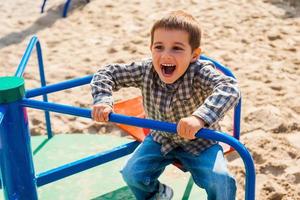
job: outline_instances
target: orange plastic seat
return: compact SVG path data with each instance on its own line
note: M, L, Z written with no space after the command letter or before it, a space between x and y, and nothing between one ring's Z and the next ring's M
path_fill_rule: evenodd
M143 101L142 96L138 96L127 100L121 101L115 103L113 108L115 113L142 118L145 118L145 113L143 105ZM133 137L138 141L142 142L146 136L150 131L149 129L142 128L138 127L121 124L116 124L117 126L129 134Z

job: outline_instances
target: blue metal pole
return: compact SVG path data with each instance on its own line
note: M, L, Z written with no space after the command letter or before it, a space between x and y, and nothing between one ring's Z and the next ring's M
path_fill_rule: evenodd
M38 61L39 69L41 85L42 87L46 86L46 82L44 70L44 66L43 62L41 46L39 41L36 42L36 46ZM45 117L47 133L48 139L49 139L53 136L52 133L50 117L50 115L49 111L45 111ZM48 102L48 99L47 94L43 94L43 100L44 102Z
M247 200L255 200L255 170L254 163L252 157L247 149L235 138L217 131L212 130L203 128L195 136L198 137L219 141L228 144L234 148L239 154L243 160L246 169L245 198ZM117 114L111 113L109 117L109 121L119 123L130 125L158 130L164 131L172 133L177 133L176 124L165 122L156 121L147 119L143 119L134 117L130 117Z
M23 77L23 74L26 68L27 64L32 52L34 47L36 47L38 60L40 76L41 85L42 87L46 85L46 82L44 72L44 67L43 63L41 47L37 37L35 36L33 36L30 41L27 47L19 65L15 74L16 77ZM47 132L48 138L51 138L52 136L51 124L50 119L50 115L48 111L45 111L45 117ZM48 103L48 99L46 94L43 95L43 100Z
M241 99L240 99L235 109L234 110L234 123L233 127L234 129L233 133L235 138L239 140L240 136L240 128L241 110ZM227 76L231 77L235 79L237 79L236 78L230 69L227 67L218 62L217 61L210 58L205 55L201 55L200 58L200 59L205 60L207 60L213 63L216 67L218 69Z
M44 8L47 0L44 0L42 5L41 8L41 13L45 12L44 11Z
M202 55L201 54L200 59L205 60L207 60L211 62L215 65L217 69L221 70L224 74L233 78L236 79L233 73L226 67L220 63L204 55Z
M25 69L27 65L29 59L34 47L35 47L36 43L38 40L39 39L35 36L33 36L30 41L27 47L19 65L15 74L16 77L22 77Z
M198 137L220 141L230 145L237 151L242 158L245 165L246 171L246 175L245 194L246 200L253 200L255 197L255 169L253 160L250 154L246 148L235 138L223 133L203 128L195 135ZM172 133L176 133L176 124L171 123L139 118L112 113L111 113L109 117L109 121L119 123L140 127L163 131ZM21 105L33 108L41 109L46 110L78 116L89 118L91 118L91 109L78 108L70 106L63 105L38 101L34 100L22 99Z
M233 130L234 128L233 133L235 135L233 135L238 141L240 138L240 127L241 115L241 111L242 97L240 97L240 99L234 110L234 121Z
M0 102L2 117L2 121L0 125L0 154L1 178L3 185L4 196L6 200L19 199L24 199L37 200L38 198L36 186L35 175L32 158L30 138L30 134L28 126L28 120L26 110L19 103L25 92L23 79L18 77L0 77ZM2 113L5 108L5 114Z
M30 41L21 60L21 61L15 74L15 76L19 77L23 77L24 72L26 68L27 64L32 52L34 47L36 47L38 60L40 76L41 81L41 85L42 87L46 86L46 80L45 76L43 59L42 55L42 51L40 43L37 37L35 36L33 36ZM48 111L45 111L45 118L47 130L48 139L52 137L51 123L50 120L50 115ZM48 99L47 94L44 94L43 96L43 100L48 103Z
M63 17L66 17L67 15L67 13L71 0L67 0L64 7L63 13Z
M71 163L66 164L57 168L41 173L37 175L37 186L39 187L44 185L61 179L91 168L108 162L114 160L132 153L139 144L139 142L135 141L114 148L108 151L102 152L92 156L87 157Z
M91 79L92 79L93 75L90 75L80 78L73 79L65 81L62 82L49 85L43 87L30 90L27 90L25 96L28 98L35 97L40 95L47 94L63 90L80 86L86 84L90 83Z

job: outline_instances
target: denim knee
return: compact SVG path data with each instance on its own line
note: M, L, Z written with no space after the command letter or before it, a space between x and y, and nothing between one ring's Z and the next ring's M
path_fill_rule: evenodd
M135 185L134 183L138 182L136 181L138 180L135 180L136 175L135 177L133 173L132 172L132 171L128 165L126 165L121 171L122 176L124 181L129 185Z
M233 200L235 199L236 191L236 183L234 178L228 174L218 174L213 172L209 172L210 175L208 175L199 179L198 178L194 179L195 183L200 187L206 190L208 197L209 200L211 199L218 200Z
M149 185L151 181L150 177L145 175L139 174L137 174L135 170L131 170L133 169L127 164L123 169L121 172L123 179L129 186L142 187Z

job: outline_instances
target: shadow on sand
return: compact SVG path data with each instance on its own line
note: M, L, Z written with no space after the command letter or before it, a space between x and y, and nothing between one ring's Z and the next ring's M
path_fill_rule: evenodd
M0 39L0 49L1 49L8 46L20 43L28 36L34 35L35 34L41 30L50 27L59 19L63 19L62 16L62 11L64 6L64 2L63 1L60 5L53 8L48 9L46 8L44 13L30 26L25 29L18 32L13 32L6 35L1 38ZM84 1L75 1L69 8L68 15L71 15L74 10L84 7L87 3Z
M286 11L285 12L284 18L296 18L300 17L300 0L266 0L266 2L268 2Z

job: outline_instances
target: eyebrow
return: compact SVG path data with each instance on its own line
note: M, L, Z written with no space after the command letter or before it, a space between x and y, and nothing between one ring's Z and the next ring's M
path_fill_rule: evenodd
M161 42L154 42L153 45L158 44L164 44Z
M183 43L179 42L175 42L175 45L179 45L185 47L185 45ZM164 43L161 42L154 42L153 45L162 44Z
M179 42L175 42L176 45L179 45L184 47L185 45L183 43Z

